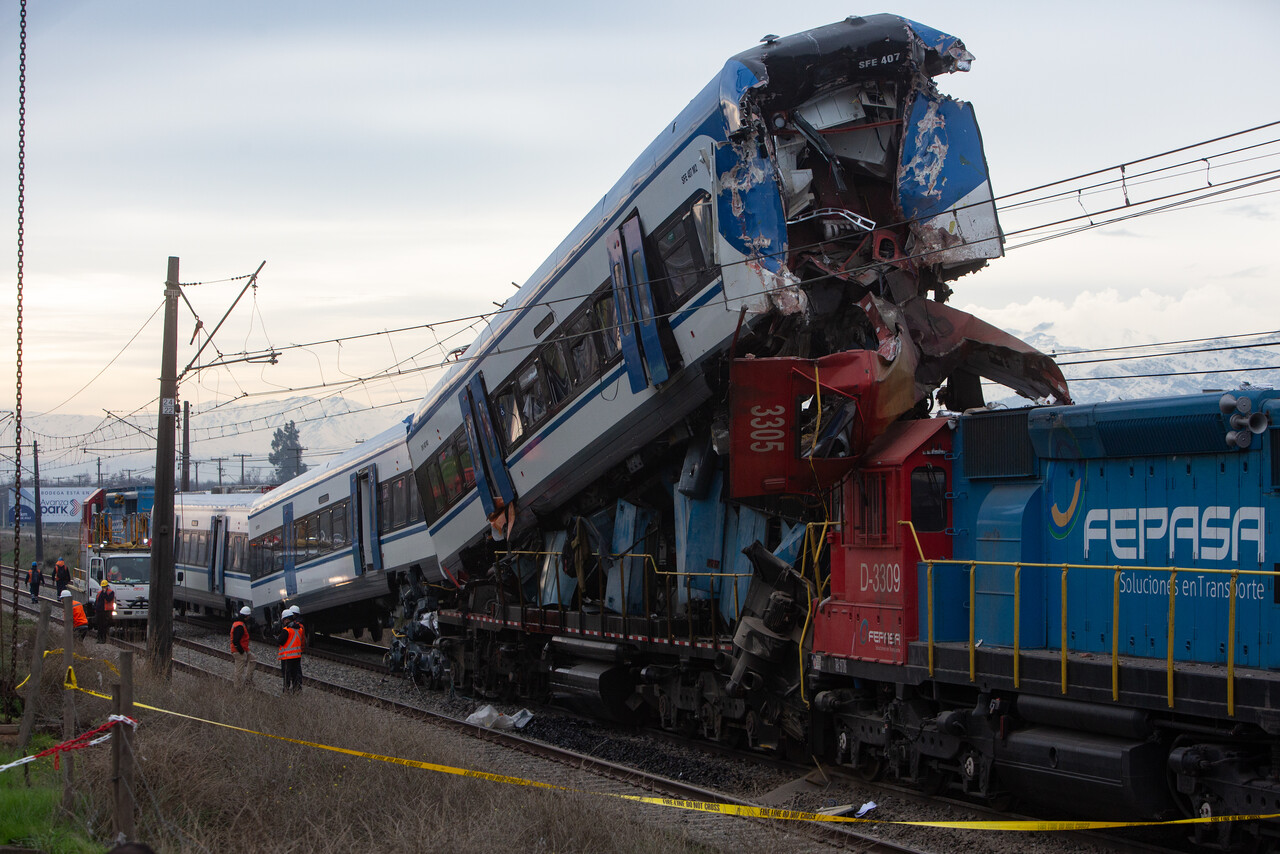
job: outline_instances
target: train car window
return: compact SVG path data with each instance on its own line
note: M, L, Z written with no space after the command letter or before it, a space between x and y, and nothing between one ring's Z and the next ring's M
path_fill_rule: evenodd
M207 551L208 540L206 532L202 531L197 533L192 563L196 565L206 565L208 556Z
M406 479L403 475L392 481L391 496L392 503L391 510L391 529L397 529L404 527L407 523L407 510Z
M331 508L332 536L332 545L335 550L347 547L350 543L348 535L348 503L345 499L333 504Z
M451 505L462 493L464 489L464 478L459 465L459 458L455 450L451 445L442 449L437 456L437 460L442 478L444 489L444 506Z
M379 533L385 533L392 529L392 481L384 481L379 484L378 501Z
M854 534L855 542L864 545L883 545L890 541L889 520L889 480L887 472L863 472L854 481L852 521L855 527Z
M186 548L185 544L187 537L187 532L183 531L177 535L175 546L175 551L174 558L175 564L180 564L185 562L185 554Z
M606 361L611 362L620 354L621 344L621 333L618 324L616 308L612 291L608 291L599 297L593 307L594 318L596 328L600 330Z
M518 407L515 389L514 385L509 385L497 392L493 399L498 425L499 432L507 450L511 449L520 439L524 431Z
M545 382L537 362L533 360L522 369L517 378L517 387L521 406L520 413L527 428L532 428L538 424L546 413L548 406L548 396Z
M410 481L406 483L407 503L407 517L410 523L422 522L424 519L423 509L419 493L414 481ZM469 464L467 468L469 471Z
M284 568L283 529L276 529L269 537L267 541L267 546L269 557L268 574L280 573Z
M296 560L305 560L309 555L309 547L310 537L308 516L293 521L293 552Z
M331 508L326 508L318 513L317 520L317 535L319 548L322 553L326 553L332 550L333 536L333 513Z
M551 341L541 349L540 357L552 405L557 404L567 398L573 385L568 361L565 356L561 343L557 341Z
M709 262L710 231L709 198L705 192L700 192L693 197L676 213L652 232L652 238L662 270L661 292L666 293L668 307L678 305L702 285L714 278L715 271Z
M417 483L417 491L421 497L425 520L429 523L437 519L442 508L437 499L441 486L438 490L439 476L434 470L430 460L415 471L415 476Z
M918 467L911 472L910 481L911 521L917 531L932 532L946 530L946 473L941 469L933 467Z
M475 473L469 446L464 436L459 432L453 443L455 447L464 479L464 490L469 490L475 486Z
M570 355L570 360L575 387L593 379L602 367L603 361L598 333L595 329L592 315L588 313L579 316L566 326L564 336Z
M237 574L243 573L245 568L244 564L245 560L246 535L240 534L232 534L230 541L230 546L229 561L226 569L230 572Z

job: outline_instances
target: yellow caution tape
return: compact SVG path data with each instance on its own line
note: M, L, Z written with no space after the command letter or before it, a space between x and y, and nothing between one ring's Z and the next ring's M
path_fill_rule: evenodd
M338 747L262 732L135 702L134 706L168 715L254 735L360 758L468 778L541 789L600 795L634 802L694 811L773 820L873 824L959 829L1036 832L1052 832L1280 819L1280 814L1211 816L1164 821L1052 821L1030 820L968 821L887 821L864 817L836 816L812 812L662 797L595 792L515 777ZM64 687L109 700L113 698L75 685L74 672L69 667Z
M73 653L73 658L85 661L99 661L103 663L119 676L119 670L110 660L104 659L97 659L77 653ZM64 652L63 648L44 650L42 657L46 657L52 655L60 655ZM21 689L30 679L29 672L15 688L15 691Z

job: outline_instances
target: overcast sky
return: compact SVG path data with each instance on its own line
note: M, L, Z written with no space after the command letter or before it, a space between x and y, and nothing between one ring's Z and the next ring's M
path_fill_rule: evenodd
M895 8L857 8L834 2L700 4L486 3L107 0L31 0L28 11L25 218L24 412L155 412L161 326L160 306L168 255L180 257L186 293L210 329L241 287L221 280L266 268L215 339L225 354L474 316L510 295L727 59L769 33L788 34L858 14L895 12L960 37L976 58L971 72L939 78L941 90L976 105L996 194L1004 194L1280 119L1271 44L1280 20L1276 2L902 3ZM1275 236L1280 205L1274 191L1019 248L956 284L953 303L1006 328L1027 332L1042 323L1064 345L1090 347L1277 329ZM182 392L196 404L371 375L394 364L423 367L441 360L435 337L466 333L451 327L285 352L280 364L205 371ZM16 261L18 3L3 3L3 173L9 204L0 206L0 229ZM428 370L346 394L365 403L418 399L439 374ZM13 346L0 343L1 407L13 408ZM14 341L15 278L10 274L0 339ZM193 319L182 308L179 365L191 360Z

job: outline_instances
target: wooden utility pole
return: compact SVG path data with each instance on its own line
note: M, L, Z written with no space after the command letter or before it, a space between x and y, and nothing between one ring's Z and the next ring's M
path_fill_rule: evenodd
M63 677L73 667L74 645L73 596L61 597L61 606L63 610L64 639L63 644ZM62 801L64 811L71 812L74 806L73 789L72 784L74 761L72 753L68 752L61 757L64 787ZM75 736L75 717L74 694L73 690L63 690L63 741L68 741Z
M40 489L40 482L38 458L38 444L34 439L32 443L33 459L33 500L35 543L35 558L42 567L44 559L43 526L42 521L43 512ZM20 568L15 566L15 576Z
M135 803L133 795L134 770L133 755L133 730L131 726L121 723L112 732L112 778L114 793L113 829L115 838L135 839ZM122 650L119 655L120 684L113 686L113 708L116 714L133 718L133 651Z
M47 646L47 633L51 612L51 602L46 599L41 601L35 644L33 650L27 694L24 700L24 712L19 734L18 751L23 752L29 743L39 706L42 678L44 653Z
M182 459L181 492L190 492L190 436L189 432L190 412L190 402L183 400L182 434L182 450L181 455Z
M174 558L173 551L174 490L175 484L177 361L177 313L179 292L179 257L168 258L168 269L165 287L165 309L158 420L155 489L152 519L151 575L148 620L148 651L153 671L167 680L172 674Z

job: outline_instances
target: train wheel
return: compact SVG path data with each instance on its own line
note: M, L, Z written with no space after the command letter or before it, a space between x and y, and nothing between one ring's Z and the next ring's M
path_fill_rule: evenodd
M858 777L868 782L877 782L883 778L887 767L884 757L878 754L874 754L865 747L859 747L854 755L850 759L853 772Z
M371 641L375 643L381 643L383 636L383 628L380 623L373 626L371 626L369 630Z
M363 627L354 627L351 631L353 638L358 640L362 638L364 631Z

